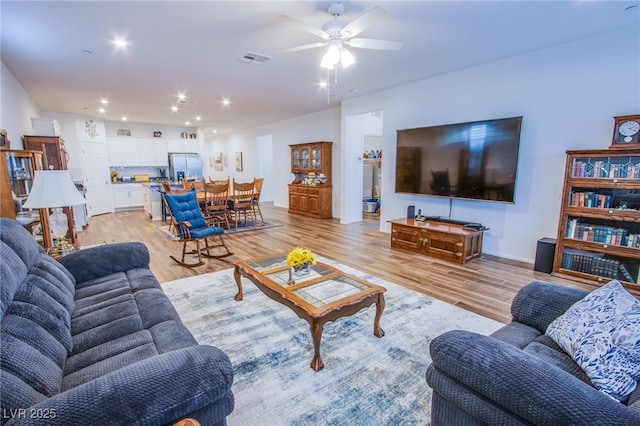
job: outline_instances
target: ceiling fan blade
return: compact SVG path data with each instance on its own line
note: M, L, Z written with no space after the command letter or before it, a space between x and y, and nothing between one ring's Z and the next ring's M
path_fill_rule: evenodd
M294 52L309 49L320 47L327 45L327 42L318 42L316 43L308 44L290 48L279 50L278 51L278 52L285 53Z
M281 15L280 17L293 23L302 29L310 33L327 40L329 39L329 34L322 30L297 19L286 15Z
M371 39L358 38L354 38L343 42L351 47L358 48L370 49L385 50L398 50L403 47L403 43L399 42L385 40Z
M387 14L385 10L377 6L361 15L345 26L342 31L343 35L347 33L349 34L348 37L352 37L358 34L366 29L370 27Z

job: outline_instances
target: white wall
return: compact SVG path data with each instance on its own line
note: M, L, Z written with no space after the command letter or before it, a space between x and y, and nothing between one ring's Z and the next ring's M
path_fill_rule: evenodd
M566 150L606 148L611 144L614 116L640 113L640 47L636 29L629 29L589 38L447 74L344 102L342 106L343 121L364 111L384 110L384 131L382 192L384 196L381 220L381 228L388 233L391 226L385 221L406 216L407 206L413 204L425 214L447 216L449 212L449 199L394 194L396 129L401 129L523 115L516 199L515 205L466 200L454 200L452 218L480 222L492 229L484 235L484 253L531 262L535 256L536 241L542 237L556 237ZM345 205L345 218L353 214L360 206ZM344 169L348 174L352 169L345 162ZM620 63L620 58L626 58L623 66L613 66Z
M229 167L220 172L213 171L213 167L204 170L215 178L225 178L229 176L237 180L248 181L260 175L257 169L257 160L254 155L256 139L265 135L271 135L273 150L273 200L275 206L288 207L288 184L292 182L294 177L290 172L290 144L319 141L328 141L333 142L332 158L333 202L333 215L336 216L339 211L340 177L340 109L335 108L273 123L267 125L249 129L233 134L217 135L205 134L205 149L208 157L216 152L223 152L229 155ZM243 151L244 157L244 172L235 172L233 162L233 152Z
M22 135L30 135L32 131L31 117L39 117L40 113L39 109L32 100L28 94L18 82L13 75L3 63L1 63L0 72L0 128L7 129L7 135L10 142L10 149L23 149Z

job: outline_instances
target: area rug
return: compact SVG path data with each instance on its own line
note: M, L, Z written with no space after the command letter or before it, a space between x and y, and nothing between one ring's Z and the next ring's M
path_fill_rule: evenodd
M272 222L266 221L264 222L258 221L254 229L252 224L252 220L249 220L246 226L242 226L237 229L233 228L230 230L225 230L225 234L231 234L244 232L257 231L277 227L283 226L283 224ZM155 228L161 233L172 240L177 241L178 239L172 231L169 231L169 225L160 225Z
M243 279L244 300L236 302L233 298L237 291L232 269L191 277L161 284L184 322L200 343L217 346L228 354L234 367L235 376L233 388L236 404L228 419L229 426L265 425L425 425L430 419L431 391L425 380L425 373L430 361L428 345L434 337L450 329L463 329L489 334L504 325L499 323L326 259L321 260L344 271L385 287L386 306L379 323L386 335L380 339L373 335L375 304L354 315L325 324L321 345L321 355L326 367L316 373L309 367L314 351L308 323L288 308L268 298L247 279Z

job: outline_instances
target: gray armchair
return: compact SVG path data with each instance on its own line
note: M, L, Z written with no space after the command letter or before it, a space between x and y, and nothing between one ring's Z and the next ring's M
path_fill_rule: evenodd
M576 302L585 296L588 292L539 281L532 281L515 296L511 309L513 321L490 336L459 330L447 332L434 339L430 346L432 361L426 372L426 381L433 388L431 425L560 425L640 425L640 389L636 388L625 403L618 402L596 389L579 366L548 337L544 334L548 325Z

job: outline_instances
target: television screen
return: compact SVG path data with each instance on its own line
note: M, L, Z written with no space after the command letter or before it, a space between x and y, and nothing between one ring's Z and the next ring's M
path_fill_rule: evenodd
M431 196L454 197L485 200L510 203L514 201L522 117L508 118L401 130L397 131L396 174L395 193L423 194Z

